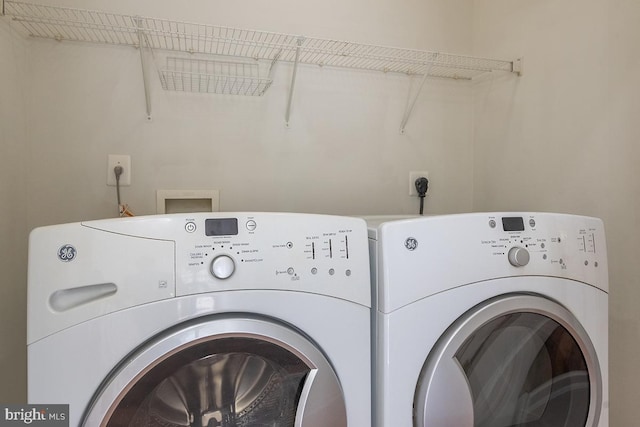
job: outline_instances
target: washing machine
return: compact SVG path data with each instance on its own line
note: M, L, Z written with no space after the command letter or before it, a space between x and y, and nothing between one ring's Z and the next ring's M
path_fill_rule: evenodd
M602 222L596 218L546 213L472 213L390 221L380 218L368 218L374 296L373 335L374 359L374 425L388 427L608 427L608 283L606 241Z
M272 427L369 426L371 422L370 381L370 282L366 224L362 219L307 214L245 213L195 213L102 220L37 228L30 234L28 284L28 399L31 404L70 404L70 426L268 426Z

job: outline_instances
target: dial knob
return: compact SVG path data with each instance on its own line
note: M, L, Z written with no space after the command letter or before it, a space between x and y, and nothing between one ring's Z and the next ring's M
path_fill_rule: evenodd
M235 262L230 256L226 255L220 255L212 260L210 269L213 276L219 279L226 279L233 275L235 268Z
M508 253L508 259L511 265L516 267L520 267L524 266L528 264L530 260L530 255L526 248L519 247L516 246L511 248Z

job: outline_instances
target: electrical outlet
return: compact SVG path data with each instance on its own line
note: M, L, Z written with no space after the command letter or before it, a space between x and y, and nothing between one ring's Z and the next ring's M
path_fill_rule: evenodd
M428 172L424 171L411 171L409 174L409 196L414 196L418 197L418 194L415 187L415 182L418 178L423 177L427 178L428 180Z
M129 155L108 155L107 178L107 186L116 186L116 179L114 171L114 168L119 165L124 169L121 175L119 180L120 186L127 186L131 185L131 161Z

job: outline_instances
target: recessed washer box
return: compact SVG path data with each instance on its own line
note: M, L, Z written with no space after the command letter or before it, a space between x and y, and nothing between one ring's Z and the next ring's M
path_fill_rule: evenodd
M215 212L219 211L219 190L157 190L157 214L181 213L202 212Z

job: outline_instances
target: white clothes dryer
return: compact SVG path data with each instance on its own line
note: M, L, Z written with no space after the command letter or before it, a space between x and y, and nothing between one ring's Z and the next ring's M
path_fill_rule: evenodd
M546 213L478 213L426 217L388 222L380 218L368 218L374 301L373 329L374 355L374 425L381 427L608 427L608 282L606 244L602 221L594 218Z
M302 214L236 213L198 213L105 220L37 228L30 234L28 292L28 402L70 404L70 426L278 426L369 426L371 422L370 381L370 282L366 224L362 219Z

